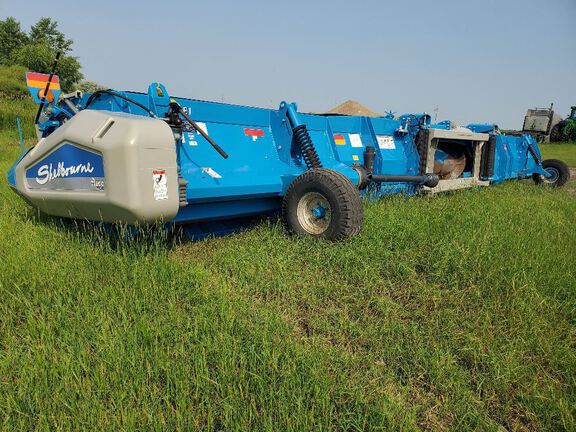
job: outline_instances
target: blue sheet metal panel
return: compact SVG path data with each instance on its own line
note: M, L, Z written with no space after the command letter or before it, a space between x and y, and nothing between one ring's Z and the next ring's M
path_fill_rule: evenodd
M357 172L350 167L351 163L345 163L339 156L334 144L332 130L328 120L329 117L319 115L296 113L298 124L305 124L307 128L308 132L320 159L323 167L331 169L341 173L349 178L353 184L357 184L359 180ZM295 108L295 104L288 104L281 102L279 111L272 111L278 115L278 120L282 124L277 128L273 115L271 116L272 122L272 126L277 146L279 149L281 160L289 159L289 164L299 170L297 174L301 174L306 168L302 160L300 149L292 141L292 134L289 123L287 111L290 107Z
M273 194L280 195L283 191L283 184L279 176L290 171L289 167L280 161L270 128L253 125L244 125L207 122L201 122L200 126L204 128L211 138L221 145L230 156L228 159L223 159L199 133L184 132L184 140L179 147L179 160L182 176L188 181L187 198L190 202L212 200L224 200L229 197L267 195Z
M539 171L543 169L537 162L534 158L530 152L527 153L526 172L526 177L531 176L535 171ZM538 144L536 140L533 136L529 135L524 135L522 138L526 141L527 145L530 145L532 149L537 155L539 160L542 161L542 155L539 148Z
M435 123L429 125L429 127L434 129L449 130L452 128L452 121L448 120L445 120Z
M109 95L102 95L96 99L90 104L89 108L92 109L104 110L116 112L122 112L136 115L149 116L148 112L139 107L120 98L108 96ZM146 106L148 106L148 96L142 93L120 92L115 92L117 93L129 97ZM83 102L86 103L89 95L84 95ZM163 116L163 113L158 115Z
M514 178L523 177L525 169L526 161L527 147L525 144L524 140L510 139L508 142L508 150L510 153L510 160L511 164L510 167L510 171L507 176L510 178Z
M362 117L325 117L331 134L328 138L333 148L337 158L348 165L356 163L363 163L363 154L365 147L364 141L362 135Z
M478 124L473 123L466 125L466 127L474 132L479 133L492 133L498 130L498 126L494 124Z
M7 177L8 184L13 188L17 187L16 186L16 182L15 169L19 161L19 159L10 169L8 172Z
M330 131L328 123L324 122L325 130L309 130L309 133L324 168L328 168L341 173L347 177L355 184L359 181L357 173L351 167L353 162L341 157L333 144L333 137ZM358 161L355 163L362 162L362 153L363 149L359 149L357 153ZM299 158L298 149L293 148L297 158ZM302 165L300 173L304 172L306 167Z
M197 100L184 98L173 97L195 121L206 122L208 121L232 124L251 125L264 127L269 125L270 110L268 109ZM103 96L90 105L90 109L98 109L114 111L120 111L138 115L148 116L147 112L139 107L117 98ZM163 117L165 113L166 107L162 105L157 107L151 104L151 99L149 95L145 93L135 92L116 92L124 95L142 104L151 108L159 117ZM84 95L83 101L85 104L90 95Z
M326 129L322 130L309 130L309 134L320 159L325 167L328 167L337 163L342 160L336 153L333 147L331 142L332 138L328 133ZM300 149L296 148L295 150L297 151Z
M495 140L496 146L494 175L492 179L494 183L500 183L507 179L526 178L531 176L537 168L537 164L527 148L531 145L535 152L540 155L537 144L531 136L513 136L497 135Z
M266 127L270 125L270 114L271 110L267 109L213 102L201 101L182 98L174 98L195 121L206 122L217 122L222 123Z
M541 155L536 140L530 135L525 135L518 137L513 137L517 139L517 150L518 172L518 178L529 178L537 167L537 163L530 151L530 147L538 156L541 160Z
M317 147L320 140L328 139L334 152L334 157L348 166L364 163L364 152L367 146L375 147L376 154L374 173L379 174L418 174L418 154L410 134L400 135L394 133L400 125L399 121L383 118L374 118L354 116L329 116L323 117L301 115L302 120L314 128L326 127L326 134L312 136ZM397 184L374 184L368 192L372 195L385 195L402 192L412 193L416 190L413 185L405 183ZM322 125L320 119L324 118L328 126ZM353 174L345 173L351 180ZM323 160L331 161L329 157Z
M528 144L526 140L521 137L510 137L509 143L508 147L511 154L511 159L512 165L508 178L524 178L526 175L526 170L528 155Z
M281 208L281 199L278 197L270 198L244 199L237 199L226 201L192 204L182 207L172 222L177 223L186 223L190 222L218 220L237 217L250 216L277 211Z
M221 219L198 222L191 224L185 224L181 226L185 234L190 240L197 241L212 237L217 237L238 232L241 229L253 226L259 219L252 216L245 217L229 218L223 220Z
M495 142L495 148L494 169L493 182L498 183L504 181L507 177L509 172L511 172L511 165L512 165L510 153L508 151L509 144L508 137L504 136L497 136Z
M378 173L387 174L401 174L414 175L418 174L419 159L418 152L412 138L409 134L400 135L394 132L400 127L400 122L383 118L374 118L369 120L375 136L377 154L379 154L382 165L377 167Z
M376 155L374 169L375 174L417 174L418 168L418 155L414 143L409 135L398 136L395 132L401 122L385 118L375 118L351 116L334 116L326 117L329 124L329 128L332 132L332 141L338 158L349 166L364 163L364 152L367 146L371 146L375 148ZM367 193L373 196L377 196L403 192L408 193L413 193L415 189L413 185L404 183L396 184L373 184Z

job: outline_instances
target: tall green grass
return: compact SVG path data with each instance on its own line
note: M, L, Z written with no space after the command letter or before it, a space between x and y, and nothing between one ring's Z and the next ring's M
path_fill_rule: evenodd
M576 143L552 143L548 144L539 145L542 153L543 159L558 159L562 160L567 163L571 167L576 167Z
M23 99L29 95L25 78L26 68L18 65L8 66L4 66L0 65L0 99Z
M20 66L9 66L11 67L0 66L0 133L15 133L16 129L16 118L20 117L22 125L23 133L29 136L33 136L34 132L33 121L36 109L35 105L27 90L25 78L25 68Z
M173 243L159 236L148 241L112 244L103 233L39 214L10 191L4 175L19 152L15 137L2 134L0 138L0 295L0 426L6 430L134 430L138 429L225 430L570 430L576 429L576 234L574 227L576 200L573 193L521 183L430 197L388 199L366 206L366 222L361 236L343 244L289 237L274 218L234 236L195 243Z

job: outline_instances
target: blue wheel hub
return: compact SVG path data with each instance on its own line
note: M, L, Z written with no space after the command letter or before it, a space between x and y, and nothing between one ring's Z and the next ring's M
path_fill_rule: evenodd
M326 215L326 209L322 206L317 206L312 209L312 213L315 218L317 219L321 219L325 217Z
M547 167L549 168L546 168L546 172L550 175L546 179L547 182L554 183L558 180L560 175L559 171L555 168L551 167Z

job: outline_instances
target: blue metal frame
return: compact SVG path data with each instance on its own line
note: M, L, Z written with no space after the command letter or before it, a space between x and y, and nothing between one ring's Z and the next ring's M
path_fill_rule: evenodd
M361 181L354 164L364 164L364 151L369 145L375 149L374 174L419 175L419 155L416 145L417 133L428 128L450 129L450 121L431 124L428 114L406 114L394 119L392 114L380 117L314 115L299 113L296 103L281 102L277 110L234 105L183 98L171 98L166 88L160 83L152 83L147 93L117 92L147 107L159 118L165 117L171 100L175 100L230 156L224 160L211 146L206 139L189 125L175 139L175 148L181 176L187 181L186 198L189 205L183 206L172 222L181 223L222 220L248 216L278 210L283 196L293 179L307 169L298 148L293 143L292 129L299 125L306 125L323 166L344 174L356 185ZM482 179L497 184L505 180L527 178L536 173L547 177L551 175L541 167L538 145L531 136L508 136L500 134L496 125L471 124L467 127L474 132L487 133L494 137L495 146L494 173L491 177ZM110 94L102 94L87 108L148 116L148 111ZM377 197L398 193L415 194L421 186L415 183L396 182L392 183L371 183L369 188L362 193ZM65 104L53 106L49 117L38 125L42 136L47 136L62 124L60 117L72 118L75 113ZM90 95L85 93L81 98L70 99L79 110L85 109ZM13 171L8 180L13 183Z

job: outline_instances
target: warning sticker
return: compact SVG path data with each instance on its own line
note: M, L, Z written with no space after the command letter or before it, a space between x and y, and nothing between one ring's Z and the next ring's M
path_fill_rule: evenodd
M191 146L197 146L198 144L196 140L195 142L195 134L192 132L183 132L182 137L182 143L184 144L188 143Z
M207 174L211 177L217 179L221 179L222 177L221 175L210 167L205 167L207 168L201 168L202 172Z
M346 141L344 136L341 134L334 134L333 137L336 145L346 145Z
M262 137L265 135L263 130L259 129L257 129L245 128L244 131L245 135L248 136L252 137L252 140L255 141L259 138L257 137Z
M351 146L354 147L363 147L363 146L360 134L348 134Z
M153 170L153 185L154 199L158 201L159 200L163 200L168 199L168 192L166 170Z
M359 161L359 156L357 155L352 155L353 160L355 161Z
M380 149L396 149L395 145L394 140L392 136L382 135L377 135L377 139L378 145Z

